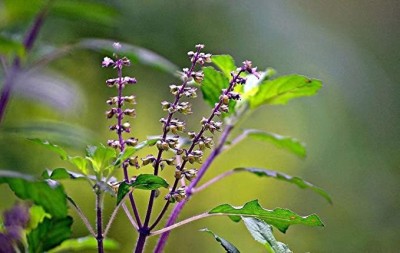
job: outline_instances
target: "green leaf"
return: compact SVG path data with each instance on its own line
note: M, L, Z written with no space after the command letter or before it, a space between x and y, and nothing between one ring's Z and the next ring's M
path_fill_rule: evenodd
M52 143L56 143L65 147L72 147L76 149L79 149L83 146L94 141L96 133L86 128L64 122L51 121L47 120L34 121L24 121L5 126L0 126L1 136L8 135L12 137L16 136L26 138L33 138L46 139ZM62 94L64 99L67 99L64 91ZM51 104L51 108L55 109L55 106ZM40 94L41 100L44 94ZM26 87L23 87L27 93ZM68 100L69 104L71 102L69 98ZM39 83L43 86L43 82ZM53 95L51 99L55 99ZM68 135L68 139L64 137ZM80 103L78 101L75 105ZM54 91L59 89L53 89Z
M147 190L154 190L162 187L167 188L169 186L167 182L161 177L150 174L140 174L133 183L130 184L132 188Z
M10 171L0 171L0 183L6 183L15 194L18 198L25 200L30 200L37 205L42 206L45 211L55 218L63 218L67 216L67 208L68 210L66 199L67 197L62 186L58 184L54 185L50 185L46 182L41 181L37 181L25 175Z
M243 132L244 137L248 136L259 140L269 142L273 144L277 147L282 148L302 158L306 157L306 151L305 144L301 142L294 138L280 135L274 133L266 132L258 130L250 129L248 129Z
M20 42L10 39L1 35L0 36L0 55L6 55L11 56L16 55L22 58L23 57L25 56L25 49L24 45Z
M76 173L69 171L64 168L57 168L52 171L50 170L46 170L42 173L41 177L44 179L60 180L65 179L77 179L81 178L84 179L86 178L84 175Z
M46 217L51 219L51 215L47 214L43 208L42 206L34 205L30 207L29 212L29 223L27 227L27 230L30 231L38 226L38 224L42 222Z
M51 143L45 140L37 139L38 138L35 138L31 139L27 139L42 146L47 148L47 149L52 151L60 155L60 158L63 160L67 160L68 156L66 151L57 145Z
M201 232L206 232L210 234L214 237L216 241L220 243L223 248L224 248L227 253L240 253L240 251L231 243L223 238L220 237L210 230L206 228L199 230Z
M230 79L231 77L231 72L237 69L233 58L229 55L213 55L211 58L213 63L220 69L227 79Z
M40 253L45 252L61 244L65 240L70 238L72 233L71 226L73 221L71 217L68 216L63 218L51 218L53 219L46 218L34 229L27 235L27 238L29 246L29 253Z
M91 145L89 145L87 146L85 152L86 150L86 156L91 157L93 157L95 153L96 149L97 151L97 146Z
M233 170L236 172L249 172L258 176L263 177L269 177L273 178L294 184L303 189L309 189L315 192L325 198L328 202L332 204L332 200L328 193L322 189L298 177L293 177L283 173L271 170L255 168L237 168Z
M229 79L225 77L222 73L216 70L212 67L204 67L203 70L204 75L204 79L201 86L201 90L203 95L204 100L212 107L214 107L215 103L219 102L219 98L222 92L222 89L224 89L228 88L229 84Z
M117 204L115 205L119 205L119 204L130 190L131 188L131 186L128 182L127 184L125 181L119 184L121 185L118 186L117 199Z
M77 238L65 240L62 244L55 248L49 251L49 253L59 253L75 251L89 250L92 249L94 250L97 249L97 241L94 237L90 236L85 237ZM114 240L107 238L103 240L103 245L105 250L118 250L119 248L118 242Z
M271 68L268 68L264 71L259 71L260 76L258 79L256 76L252 75L248 75L246 78L246 84L242 86L242 94L241 98L247 101L249 97L253 96L257 93L259 85L269 79L276 74L275 70Z
M100 172L102 171L112 164L112 160L116 159L116 150L110 147L106 147L102 145L96 147L94 151L92 151L93 153L88 159L92 162L93 168L95 172Z
M115 24L117 19L118 13L116 9L112 5L86 1L56 1L52 9L52 14L61 17L63 17L74 20L80 20L86 23L91 22L96 23L103 26L109 26Z
M77 167L84 175L88 175L89 173L89 167L88 169L89 161L87 159L79 156L74 156L76 157L70 157L69 156L68 161Z
M136 146L132 147L126 147L124 151L119 154L115 162L114 161L114 166L120 166L122 162L126 160L139 150L145 147L154 145L160 138L158 135L157 137L148 139L148 140L140 142Z
M179 68L174 64L165 58L147 49L125 43L120 43L122 48L118 51L118 55L127 57L134 63L138 63L149 66L168 73L175 75ZM103 53L107 52L111 54L115 51L112 44L116 41L111 40L99 39L84 39L75 46L78 48L85 48L97 51Z
M162 187L166 188L169 186L167 182L162 178L158 176L156 176L152 174L140 174L136 179L134 182L130 183L123 182L119 185L117 197L117 206L124 197L130 190L130 188L140 189L145 190L155 190Z
M203 70L204 75L204 79L201 86L201 90L203 95L203 99L212 107L219 102L219 98L222 93L222 89L225 89L229 87L229 79L225 77L223 73L216 70L212 67L204 67ZM236 104L236 102L232 100L229 103L229 113L226 113L222 116L226 116L233 112Z
M292 253L292 252L288 247L288 246L276 240L272 232L272 230L271 226L264 222L258 219L250 217L242 217L243 220L246 227L256 241L262 244L273 253Z
M120 152L120 153L114 163L114 166L120 166L123 162L129 158L135 153L139 150L135 147L126 147L124 151Z
M286 104L290 100L297 97L310 96L316 94L318 90L322 87L321 81L315 79L311 79L307 77L300 75L288 75L286 76L279 77L273 80L267 80L259 85L258 89L254 96L248 98L249 103L252 108L256 108L264 104L268 104L272 105L277 104Z
M251 217L257 218L264 221L269 224L274 226L284 233L286 232L290 225L299 224L310 226L323 226L323 224L319 217L315 214L303 217L287 209L279 208L272 210L265 209L261 207L257 200L252 200L254 201L247 202L244 206L240 207L234 207L228 204L223 204L212 209L208 214L221 214L228 215L234 219L235 222L238 218L238 216Z

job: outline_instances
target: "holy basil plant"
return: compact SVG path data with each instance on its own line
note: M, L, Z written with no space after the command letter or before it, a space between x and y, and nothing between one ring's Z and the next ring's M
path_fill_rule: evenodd
M31 141L56 153L67 164L67 168L56 168L44 171L41 175L36 177L9 171L0 171L0 183L7 184L17 197L26 201L7 212L21 214L18 232L13 234L10 226L4 224L5 231L0 234L0 241L5 240L4 247L19 247L22 252L63 252L68 250L95 249L100 253L119 248L116 242L107 236L118 211L123 208L133 230L137 232L136 240L131 240L134 252L139 253L152 245L146 244L147 238L155 236L159 238L153 252L163 252L170 232L177 227L204 218L224 216L237 223L242 222L256 241L260 243L265 252L292 252L287 245L276 240L273 233L273 227L284 234L292 225L303 225L311 227L323 227L323 222L315 213L303 216L291 210L279 207L265 208L256 199L235 207L228 203L222 203L216 207L204 206L204 210L197 215L178 221L178 217L192 195L197 194L228 176L239 173L248 173L263 178L275 179L295 185L302 189L310 189L331 203L331 198L323 189L301 178L266 168L257 168L250 164L245 167L228 168L221 174L201 184L199 183L218 156L247 138L271 144L303 159L307 156L305 144L297 139L262 129L240 129L241 119L263 106L283 105L296 98L315 95L322 86L319 80L296 74L275 77L275 71L270 68L259 70L249 60L237 65L230 55L213 55L203 52L204 46L200 44L195 46L195 50L188 52L189 66L179 72L180 84L170 84L171 100L161 101L161 108L166 114L159 120L161 130L159 134L149 133L149 139L141 140L131 135L132 127L130 123L136 115L136 98L131 89L137 82L136 78L124 75L123 71L132 64L130 59L122 54L130 55L144 52L120 43L113 43L114 53L106 56L102 62L102 67L114 69L116 76L106 80L105 85L115 89L115 95L105 100L109 108L105 114L110 121L109 130L115 133L113 138L106 141L106 145L88 146L84 156L70 156L61 146L35 137ZM82 184L87 183L95 196L96 223L92 224L78 203L73 200L64 189L63 184L67 180L78 180ZM200 94L211 110L203 116L197 129L187 129L191 114L196 112L190 101ZM73 221L69 213L69 207L75 210L90 234L82 238L71 238ZM213 236L226 252L240 252L234 244L206 228L201 230ZM115 205L110 217L103 217L104 195L115 197ZM138 204L138 191L149 191L148 203L143 206ZM103 41L87 40L82 44L88 46L111 47ZM261 201L268 197L258 196ZM152 167L144 171L145 166ZM167 217L165 224L162 220Z

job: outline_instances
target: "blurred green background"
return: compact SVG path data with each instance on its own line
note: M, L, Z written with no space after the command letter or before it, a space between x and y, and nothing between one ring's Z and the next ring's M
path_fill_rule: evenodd
M221 156L215 163L206 178L210 178L228 169L241 166L265 167L301 177L327 190L333 198L333 206L314 193L282 182L238 174L216 184L192 199L180 217L184 218L207 210L223 202L238 205L257 198L265 208L286 207L300 214L316 213L324 220L325 228L291 227L285 235L275 232L277 238L288 244L294 252L397 252L400 223L399 205L400 161L400 105L398 84L400 80L400 4L397 0L375 1L356 0L318 1L235 1L185 1L171 0L167 1L58 1L45 23L35 47L26 60L27 65L51 49L76 42L84 38L101 38L124 42L150 49L182 67L189 65L186 54L197 43L206 44L206 52L231 54L239 62L249 58L259 68L273 67L281 74L298 73L321 79L325 85L316 97L293 100L286 106L270 106L259 109L243 124L242 128L257 128L295 137L307 143L308 157L303 160L265 143L247 140ZM40 71L53 79L42 80L42 90L36 95L26 86L16 90L7 110L0 135L0 168L39 174L43 169L65 166L56 156L25 140L28 135L52 139L68 146L72 153L82 154L86 144L104 143L111 135L107 130L108 123L104 116L107 106L104 101L115 92L104 85L104 80L113 76L114 72L101 69L100 62L104 55L85 50L70 53L46 66ZM262 246L258 245L247 232L243 224L235 224L222 217L198 221L175 230L170 237L166 252L224 252L210 236L196 231L206 226L234 244L243 252L263 252ZM137 119L132 122L135 136L143 139L148 135L159 134L161 127L157 120L164 115L158 102L171 99L167 85L177 81L173 76L146 66L136 64L127 71L138 79L138 83L131 91L138 96ZM20 38L30 25L35 13L42 8L44 1L2 0L0 4L0 34ZM124 246L119 252L130 252L137 237L121 212L110 234ZM67 190L94 222L94 197L90 188L74 182L67 186ZM0 209L4 210L14 203L14 197L6 186L1 186ZM208 106L198 100L194 109L197 113L194 122L188 124L188 129L198 129L197 119L208 112ZM66 125L56 127L64 132L62 139L46 131L42 124L50 128L55 121ZM73 212L75 219L74 236L83 236L88 233ZM106 216L110 212L115 200L110 198L106 202ZM139 194L139 204L147 204L147 194ZM154 245L156 237L147 244Z

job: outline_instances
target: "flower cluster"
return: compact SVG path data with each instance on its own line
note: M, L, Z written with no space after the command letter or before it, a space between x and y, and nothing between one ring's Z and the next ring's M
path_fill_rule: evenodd
M167 117L159 119L162 125L163 133L156 145L158 152L158 156L149 155L142 159L142 164L145 165L151 164L154 169L154 175L158 174L159 169L163 170L167 166L175 166L175 178L185 178L190 181L196 176L197 170L194 168L187 169L176 163L176 156L182 156L182 159L188 159L193 163L194 161L201 162L202 151L190 152L182 148L180 144L180 136L185 130L186 125L184 121L177 118L175 114L187 115L192 113L192 105L187 101L182 101L182 97L191 98L197 98L196 92L197 88L187 85L191 82L201 83L204 78L204 73L200 70L196 70L196 66L201 66L211 61L211 54L201 52L205 45L196 45L196 52L190 51L188 54L191 64L190 68L183 68L181 77L182 81L181 85L171 84L170 91L174 98L173 102L165 101L161 102L162 109L168 113ZM185 195L185 189L181 187L168 195L176 201L184 199ZM165 151L172 151L176 155L171 158L163 158L162 153ZM203 147L207 146L211 146L212 141L206 138L203 142Z
M0 252L14 252L14 244L22 240L23 231L28 225L30 217L29 212L29 207L23 204L15 204L10 210L6 210L3 214L3 219L4 231L0 235L0 243L1 247Z
M211 148L213 144L213 134L217 131L221 131L222 127L222 122L220 121L213 120L215 116L221 116L221 114L229 112L229 104L230 100L239 100L241 95L233 90L237 84L246 84L246 79L240 75L245 72L249 74L252 74L258 77L257 68L252 68L252 63L249 61L245 61L241 67L231 73L232 78L227 89L223 89L218 101L215 105L209 117L207 118L203 117L200 122L201 126L201 130L197 133L193 131L187 133L192 143L189 149L184 149L181 157L182 163L176 166L177 170L175 173L176 180L174 186L166 197L169 202L182 201L186 196L185 186L177 187L177 181L184 177L190 181L197 176L197 169L186 169L185 167L187 163L193 164L202 162L203 152L204 148ZM212 136L205 136L205 132L209 132Z
M116 132L118 136L118 140L108 140L107 144L112 147L121 151L124 151L125 145L129 146L133 146L137 145L138 141L136 138L130 138L125 140L122 135L124 132L129 133L131 132L131 124L127 121L123 122L125 117L135 117L136 113L135 109L129 108L123 108L128 104L132 105L136 104L135 95L123 96L122 93L123 89L128 85L134 84L137 82L135 78L127 76L122 76L122 71L123 67L130 66L130 61L127 57L119 58L117 54L114 54L114 59L108 58L110 57L105 57L102 63L102 67L111 67L118 70L118 77L106 80L106 85L109 87L116 87L118 91L118 95L110 98L105 102L111 107L106 113L106 117L109 119L116 118L117 120L116 124L111 125L109 129ZM121 47L119 43L114 43L114 48L118 50ZM138 164L133 161L130 164L134 163L136 165Z

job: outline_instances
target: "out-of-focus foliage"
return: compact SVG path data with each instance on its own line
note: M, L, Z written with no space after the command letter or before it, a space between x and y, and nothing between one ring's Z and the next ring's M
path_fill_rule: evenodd
M298 177L294 177L275 171L265 169L253 168L237 168L232 171L237 172L247 172L251 173L260 177L269 177L284 181L290 183L294 184L303 189L310 189L323 197L330 203L332 203L332 200L328 193L324 190Z
M324 218L326 226L322 231L296 226L296 236L288 236L283 239L277 234L277 240L284 241L297 251L324 252L396 252L400 216L394 211L399 206L397 191L399 183L399 133L400 105L398 98L400 77L399 64L400 53L398 49L400 18L400 5L396 0L380 1L255 1L250 4L245 1L206 1L89 1L107 7L99 17L89 19L73 14L60 16L55 11L51 13L35 47L45 46L40 52L75 43L88 37L111 39L150 49L181 66L187 61L182 52L190 50L195 43L203 42L210 51L231 54L237 59L251 58L255 65L265 62L279 70L279 74L302 73L324 80L325 86L317 97L290 102L286 107L263 107L248 119L245 128L260 129L297 137L307 143L308 158L302 161L284 152L251 140L244 140L246 148L234 148L219 159L210 172L208 178L230 168L252 164L257 167L280 168L287 174L299 175L321 186L333 195L334 205L325 204L318 197L272 181L267 186L262 178L248 183L227 179L226 184L217 184L197 196L190 209L182 212L181 219L193 214L191 210L205 210L220 203L214 192L227 196L226 203L243 204L250 196L259 195L261 204L271 206L285 206L302 213L314 211ZM108 133L106 120L100 120L106 107L104 100L113 93L104 88L104 80L110 77L109 72L99 71L102 55L82 50L71 52L45 66L45 70L60 73L75 82L83 103L66 113L15 95L10 104L2 127L14 126L29 121L43 120L60 121L94 132L92 144L106 141ZM136 134L144 140L147 134L159 134L159 125L155 123L162 115L158 102L166 97L169 83L176 81L169 74L156 77L150 68L134 65L133 72L139 81L134 91L138 98L138 124L133 126ZM59 159L39 147L34 148L22 138L2 133L0 137L0 167L32 172L39 175L44 168L54 168L60 165ZM252 238L243 238L244 227L241 233L223 219L205 220L175 231L165 252L172 252L179 246L182 252L213 252L218 246L207 243L209 238L191 238L192 233L202 227L209 227L228 239L245 252L252 251ZM2 0L0 4L0 35L18 43L44 1ZM126 227L126 220L120 218L109 235L114 239L117 233L121 244L134 240L132 229ZM87 200L90 190L86 194L77 180L73 180L67 189L89 211L93 207ZM5 190L1 197L3 209L13 202L11 194L7 194L6 186L1 186ZM87 143L74 140L71 152L82 153ZM198 112L209 111L202 103L195 103ZM86 234L85 228L77 223L77 233ZM106 206L115 207L115 199L106 200ZM63 136L67 142L72 135L67 132ZM129 246L119 250L126 253L131 250ZM244 173L243 180L253 177ZM74 8L82 1L73 1ZM84 14L96 16L98 12ZM187 127L195 128L199 126L194 124Z
M53 253L74 252L82 252L83 250L96 249L97 249L97 243L96 239L90 236L85 237L77 238L65 240L62 244L57 247L49 251L49 253ZM106 238L104 241L104 249L108 251L109 250L118 250L119 246L117 242L111 239Z

